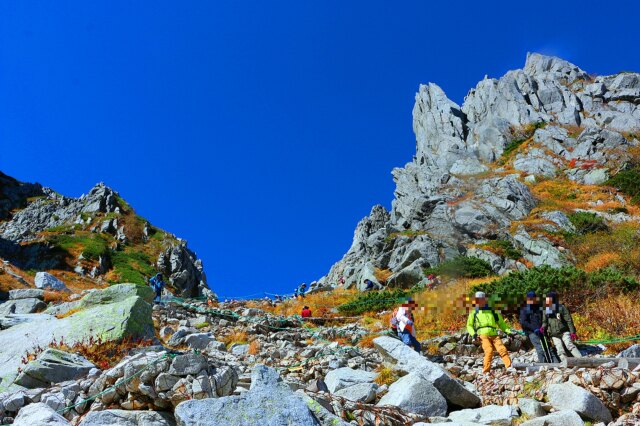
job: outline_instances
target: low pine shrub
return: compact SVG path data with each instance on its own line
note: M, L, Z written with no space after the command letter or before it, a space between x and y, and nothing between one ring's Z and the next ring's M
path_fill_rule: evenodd
M337 307L337 309L340 313L348 315L359 315L363 313L372 311L377 312L389 309L396 306L404 300L411 294L410 291L398 290L391 291L387 290L378 292L369 292L361 294L352 300Z
M575 307L581 306L585 300L593 300L605 297L611 294L632 292L640 289L640 283L634 278L625 274L614 268L601 269L591 273L571 266L556 269L545 265L524 271L515 272L488 283L472 286L472 291L484 291L490 298L490 304L515 307L522 302L527 291L534 291L540 295L552 290L558 291L568 305Z
M480 278L488 276L492 273L491 265L484 260L473 257L460 256L450 260L446 261L435 267L425 269L425 274L427 275L431 274L448 276L454 278Z
M635 165L625 170L621 171L609 179L606 183L606 185L612 186L631 197L634 204L640 204L640 165Z
M568 217L571 222L575 227L579 234L583 234L599 232L605 232L609 230L609 229L603 218L599 216L594 213L588 212L576 212L569 215Z

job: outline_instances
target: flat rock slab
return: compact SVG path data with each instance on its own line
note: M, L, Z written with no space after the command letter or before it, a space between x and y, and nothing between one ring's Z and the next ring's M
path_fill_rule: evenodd
M44 290L40 289L15 289L9 291L9 300L27 299L32 298L43 300L44 296Z
M408 373L415 373L420 375L424 379L433 384L449 403L464 408L472 408L480 405L480 398L455 379L445 370L436 364L431 362L408 346L403 344L400 340L385 336L381 336L373 340L374 345L382 355L386 359L396 364L397 368Z
M342 389L352 386L356 384L373 382L373 380L377 377L377 373L368 372L361 370L355 370L349 367L342 367L329 371L325 377L324 381L328 389L332 394Z
M339 390L334 394L337 396L342 397L348 400L356 402L369 403L375 400L378 387L375 383L360 383Z
M0 304L0 316L4 316L12 314L28 314L37 312L46 308L47 305L42 300L35 298L26 298L22 299L10 300Z
M590 392L578 386L571 383L564 383L560 384L550 384L547 391L548 402L555 408L559 410L569 410L574 411L586 418L594 421L608 423L612 421L612 415L603 402Z
M82 377L88 373L95 365L82 356L55 349L49 348L37 356L36 359L28 363L15 381L15 384L29 388L42 388L47 387L53 383L58 383L71 380L75 380Z
M176 424L174 417L170 413L154 411L150 411L122 410L115 409L109 410L91 412L86 415L79 426L111 426L115 425L122 426L175 426Z

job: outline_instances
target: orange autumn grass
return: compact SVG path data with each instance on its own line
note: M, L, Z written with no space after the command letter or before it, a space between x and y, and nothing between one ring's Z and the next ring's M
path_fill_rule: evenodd
M577 312L572 315L580 340L601 340L632 336L640 334L640 311L637 307L637 303L640 292L634 294L618 295L611 295L607 298L588 302ZM635 342L630 341L614 344L605 344L608 353L616 353Z
M342 315L330 311L333 309L355 298L359 293L355 290L336 289L330 292L323 292L307 295L303 298L294 299L290 299L278 304L274 307L270 303L262 301L253 301L247 302L247 306L261 309L272 314L285 316L300 315L304 306L309 306L314 317L336 317Z

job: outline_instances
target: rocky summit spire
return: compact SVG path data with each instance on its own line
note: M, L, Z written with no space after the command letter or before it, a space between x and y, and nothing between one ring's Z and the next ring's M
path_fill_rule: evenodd
M413 127L416 139L416 154L411 162L392 171L396 187L392 210L388 213L377 208L357 226L355 242L342 260L334 265L328 275L319 281L320 285L362 286L363 280L391 274L384 284L394 286L411 286L424 280L423 269L461 255L481 257L489 261L496 273L525 268L524 264L560 266L574 261L571 253L529 227L514 224L525 219L549 220L548 229L562 229L569 222L563 212L533 210L538 204L531 188L536 179L567 179L579 185L602 184L629 162L640 133L640 73L626 73L594 77L566 60L529 52L524 68L510 71L500 78L485 78L470 90L461 106L450 100L437 84L420 85L413 110ZM477 248L487 240L505 240L523 252L522 260L508 259ZM363 232L372 223L377 224L371 233ZM388 217L384 224L379 223L381 218ZM384 269L385 274L373 274Z

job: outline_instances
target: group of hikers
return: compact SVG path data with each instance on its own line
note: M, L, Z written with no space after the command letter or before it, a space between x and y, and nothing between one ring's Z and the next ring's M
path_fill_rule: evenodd
M558 295L554 290L546 294L542 305L536 293L531 291L526 294L526 303L520 310L519 321L523 331L521 333L526 335L535 349L539 363L548 363L564 361L567 356L581 357L581 353L574 343L577 339L576 330L570 313L566 306L560 303ZM508 336L513 337L516 333L506 323L501 313L490 307L485 293L480 291L474 294L474 308L470 311L465 329L474 341L479 340L484 353L483 372L489 372L494 351L498 353L507 369L511 367L511 360L507 349L498 334L499 329ZM421 353L421 346L416 336L413 312L417 307L417 303L410 298L391 313L390 328L404 343Z

